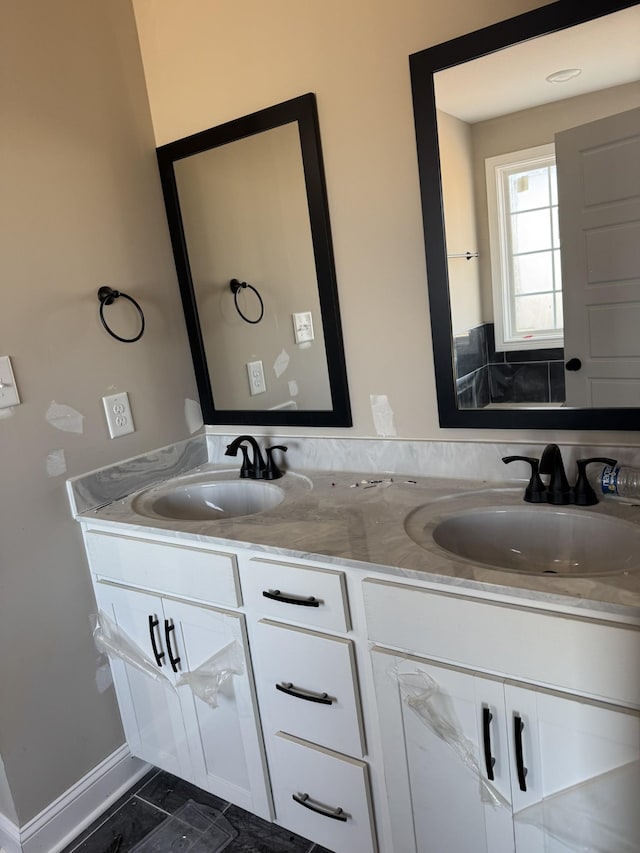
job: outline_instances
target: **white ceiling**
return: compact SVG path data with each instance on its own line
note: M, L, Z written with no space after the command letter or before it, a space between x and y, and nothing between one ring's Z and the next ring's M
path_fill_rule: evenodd
M640 80L640 4L630 8L569 29L530 40L470 62L439 72L435 76L436 100L438 108L467 122L473 123L553 101L560 100L613 86ZM565 83L548 83L545 78L553 72L569 68L580 68L583 73Z

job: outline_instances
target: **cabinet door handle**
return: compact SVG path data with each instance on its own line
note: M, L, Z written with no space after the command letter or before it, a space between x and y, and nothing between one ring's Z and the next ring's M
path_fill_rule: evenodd
M163 665L164 651L158 651L155 635L155 628L157 628L159 624L159 620L153 615L149 615L148 619L149 627L149 631L152 649L156 663L160 668Z
M485 706L483 709L483 741L486 772L488 780L493 781L495 777L494 772L495 759L491 754L491 737L490 726L493 716L489 708Z
M524 764L522 737L522 732L524 728L524 722L519 714L514 714L514 735L517 773L519 786L521 791L526 792L527 788L526 783L526 778L528 771Z
M326 817L344 822L348 821L348 816L344 813L342 808L333 808L322 805L311 799L308 793L294 793L291 798L299 804L317 813Z
M264 590L262 594L266 598L284 603L295 605L311 607L319 607L321 602L313 596L310 596L306 598L301 597L289 596L282 594L280 590Z
M328 696L327 692L319 693L315 693L311 691L304 691L299 688L295 688L293 684L288 682L282 682L275 685L276 689L290 696L308 701L326 705L331 705L335 699Z
M174 656L172 651L171 640L171 632L175 631L175 626L172 620L165 619L164 622L166 645L170 663L175 674L179 671L180 656L178 655Z

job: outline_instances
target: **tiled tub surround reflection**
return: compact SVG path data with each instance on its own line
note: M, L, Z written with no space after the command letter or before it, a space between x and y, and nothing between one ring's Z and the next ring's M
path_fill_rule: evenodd
M129 532L151 531L188 542L206 541L299 559L319 558L326 562L499 595L607 612L638 616L640 605L640 575L576 578L517 575L458 561L443 552L428 552L414 543L404 529L404 519L416 507L462 491L476 490L481 501L490 487L512 486L517 501L526 481L506 480L508 472L501 460L504 455L541 456L541 445L390 441L384 440L322 439L271 436L262 443L285 443L290 447L285 460L291 471L309 477L314 487L260 515L214 521L177 521L147 518L135 513L131 504L134 496L122 497L106 505L100 484L106 484L108 493L117 491L114 480L135 484L127 465L142 473L142 457L68 482L80 513L117 527L125 525ZM167 457L175 459L174 473L195 454L201 456L204 442L212 462L198 470L229 471L223 452L231 437L211 434L190 440L180 447L146 455L151 470L158 458L162 468L156 472L156 483L167 478ZM608 512L640 524L640 508L605 501L588 511ZM562 449L570 480L575 477L575 458L604 454L604 448L576 447ZM616 449L615 456L622 462L632 463L638 458L636 449ZM286 476L277 483L287 494L299 481ZM140 481L144 489L153 481L152 472L146 469ZM464 472L465 479L454 478Z
M563 348L495 352L494 324L486 323L454 337L454 347L458 404L461 409L483 408L491 404L560 404L565 401Z

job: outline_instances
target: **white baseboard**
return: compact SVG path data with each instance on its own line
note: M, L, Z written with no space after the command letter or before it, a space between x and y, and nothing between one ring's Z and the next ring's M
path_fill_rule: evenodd
M58 853L131 787L150 769L149 765L132 756L126 743L88 773L25 825L17 827L0 814L0 846L7 853Z
M4 815L0 812L0 853L22 853L22 848L20 842L20 834L19 827L11 821Z

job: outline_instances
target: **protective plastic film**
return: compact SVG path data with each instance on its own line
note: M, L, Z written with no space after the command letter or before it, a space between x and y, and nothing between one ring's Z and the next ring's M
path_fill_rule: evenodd
M238 836L238 832L219 810L189 799L184 805L141 840L131 851L131 853L168 853L172 851L183 853L221 853Z
M176 683L177 688L183 685L188 685L196 696L214 708L218 707L218 697L221 690L233 675L241 675L244 671L244 664L242 650L237 641L232 641L193 671L180 675Z
M413 712L417 714L430 731L447 744L464 764L478 778L482 800L496 807L504 806L512 808L505 799L488 781L483 775L472 743L463 732L450 696L446 693L436 681L423 671L416 671L408 673L398 672L397 668L393 668L389 673L398 683L402 699Z
M219 693L233 675L241 675L244 671L244 662L242 648L239 643L233 641L218 651L194 670L180 674L175 683L146 653L114 620L102 610L93 618L94 623L93 632L94 641L98 650L112 658L117 658L141 671L155 680L163 682L175 690L179 687L188 686L196 696L213 708L217 708Z
M169 679L153 660L149 658L141 647L126 634L119 625L102 610L92 618L94 622L93 635L95 644L98 650L111 658L115 657L136 668L156 680L171 683Z
M640 760L630 763L549 796L515 814L515 821L536 826L547 836L559 840L570 850L580 853L636 853L640 850Z

